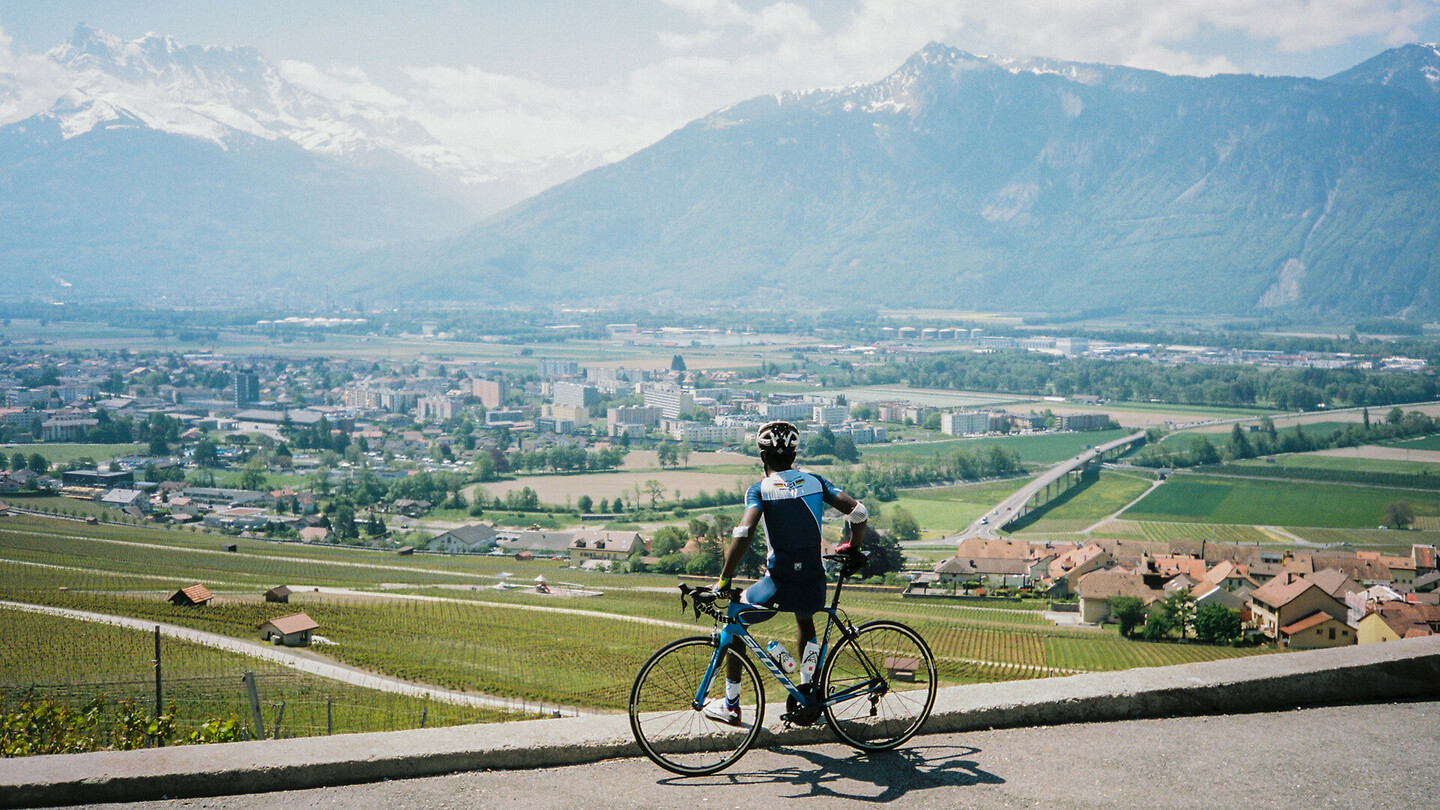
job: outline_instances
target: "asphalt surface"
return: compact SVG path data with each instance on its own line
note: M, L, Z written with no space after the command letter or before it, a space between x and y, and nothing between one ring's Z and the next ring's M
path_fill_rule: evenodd
M1145 435L1141 431L1087 450L1076 456L1060 462L1016 491L969 525L962 532L963 537L980 537L988 539L1000 539L999 530L1024 516L1029 500L1049 484L1059 480L1068 473L1082 469L1092 460L1103 459L1103 454L1110 450L1136 441Z
M752 751L731 769L711 777L678 778L642 759L624 759L572 767L482 772L290 792L93 806L130 810L193 808L396 808L578 807L583 808L767 808L781 801L792 807L865 807L888 803L911 808L1217 808L1392 808L1429 806L1440 787L1434 752L1440 749L1440 700L1232 715L1113 722L919 736L897 751L866 757L834 743Z

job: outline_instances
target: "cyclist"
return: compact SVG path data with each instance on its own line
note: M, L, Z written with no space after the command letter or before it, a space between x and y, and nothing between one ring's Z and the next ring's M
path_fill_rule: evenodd
M851 526L851 541L837 548L837 553L859 554L867 528L868 513L864 505L820 476L793 468L799 442L798 428L785 421L771 421L760 428L756 436L765 477L749 488L745 500L746 509L727 546L722 571L712 590L726 590L759 522L764 519L767 539L766 575L744 591L741 601L730 605L730 615L757 606L796 614L798 650L803 650L801 684L808 684L820 652L812 614L825 604L826 583L822 558L821 518L827 504L845 515ZM741 672L740 663L733 655L727 656L725 695L714 698L703 708L706 716L735 726L741 723L739 702ZM774 614L751 614L750 623L767 620Z

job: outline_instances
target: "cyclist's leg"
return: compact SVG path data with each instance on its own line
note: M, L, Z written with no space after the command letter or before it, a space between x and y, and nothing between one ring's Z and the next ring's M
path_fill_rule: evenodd
M747 588L739 601L731 603L727 611L729 617L733 618L746 610L743 622L746 627L768 620L775 613L757 610L754 608L765 606L773 597L775 590L773 581L767 577ZM742 666L739 657L733 653L727 653L725 662L726 696L727 700L735 697L739 690L742 674Z
M824 606L826 583L823 577L800 581L780 581L773 604L782 610L792 612L795 616L797 627L795 655L802 665L810 645L815 642L817 635L814 622L814 613ZM810 676L802 674L801 681L808 681Z

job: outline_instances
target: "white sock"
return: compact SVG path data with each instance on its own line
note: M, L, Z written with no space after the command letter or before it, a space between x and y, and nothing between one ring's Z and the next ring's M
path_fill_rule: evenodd
M741 682L730 681L727 679L725 683L725 694L727 701L732 704L738 704L741 690Z

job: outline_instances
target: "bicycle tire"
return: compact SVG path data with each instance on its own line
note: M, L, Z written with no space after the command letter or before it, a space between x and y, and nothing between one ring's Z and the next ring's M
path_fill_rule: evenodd
M765 696L755 665L744 655L736 655L741 664L741 719L749 724L735 727L710 719L694 707L695 696L715 651L715 641L708 637L689 637L667 644L650 657L638 672L629 701L630 724L636 740L647 757L666 770L681 775L702 775L715 773L728 767L740 758L752 745L763 723ZM723 663L708 689L705 701L724 694L725 675Z
M910 628L897 622L876 621L861 625L839 642L825 661L820 681L826 700L823 709L827 724L842 742L860 750L871 751L889 750L901 745L916 734L931 712L938 687L933 655L921 636ZM855 689L854 697L832 703L831 698Z

